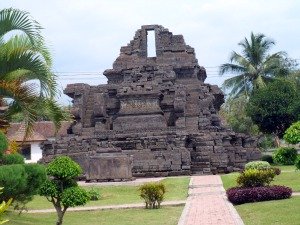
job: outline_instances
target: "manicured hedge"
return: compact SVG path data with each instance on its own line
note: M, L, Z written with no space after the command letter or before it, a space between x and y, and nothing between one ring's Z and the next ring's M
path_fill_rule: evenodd
M237 205L240 204L252 202L266 201L270 200L274 200L285 199L291 197L292 193L292 189L288 187L284 186L267 186L263 187L257 187L247 188L237 187L231 188L226 191L227 197L230 202Z

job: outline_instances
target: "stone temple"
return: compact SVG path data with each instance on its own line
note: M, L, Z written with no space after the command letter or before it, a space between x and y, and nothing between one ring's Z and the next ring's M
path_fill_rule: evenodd
M104 74L108 80L107 84L92 86L83 83L69 84L63 92L73 99L73 105L72 112L76 121L69 127L68 135L43 144L43 162L48 162L57 155L68 155L80 164L84 171L84 177L88 180L124 180L140 176L158 176L198 174L212 174L241 170L246 162L260 158L256 138L242 134L235 133L222 125L217 112L224 101L224 96L222 92L217 86L204 83L206 76L205 68L199 66L194 49L186 44L182 35L174 35L167 29L159 25L146 25L141 27L127 46L121 47L120 54L113 64L113 68L106 70ZM154 31L155 37L156 57L148 57L147 48L147 36L150 31Z

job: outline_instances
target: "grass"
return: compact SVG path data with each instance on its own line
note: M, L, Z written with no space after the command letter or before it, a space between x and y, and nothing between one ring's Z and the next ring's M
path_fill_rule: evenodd
M246 225L271 225L269 224L276 225L298 225L300 220L300 197L291 197L293 198L282 200L261 202L255 203L249 203L241 205L235 206L235 207L242 218L245 224Z
M83 188L89 189L93 188L93 189L98 191L101 195L101 199L97 201L90 201L86 206L118 205L123 204L138 203L142 203L143 201L139 196L138 186L128 186L122 185L124 186L89 186ZM187 196L188 187L189 181L189 177L177 177L175 178L167 178L162 181L166 186L167 192L165 198L166 201L175 200L185 200ZM27 204L27 209L44 209L53 208L52 204L47 201L45 197L35 196L33 200Z
M280 167L282 171L289 171L287 172L282 172L278 177L277 175L272 183L272 184L281 185L287 186L292 188L294 192L300 192L300 184L299 180L300 176L300 171L296 171L294 166L279 166L279 169ZM223 175L221 176L223 183L224 188L227 190L228 188L236 186L236 179L238 175L238 173L231 173L229 174Z
M126 225L138 224L149 225L155 225L159 224L170 225L176 225L183 209L183 205L179 207L163 207L160 209L151 210L141 209L108 210L102 211L95 211L73 212L67 212L64 218L64 225L80 225L84 224L93 225L115 225L119 224ZM9 225L36 225L40 224L45 225L51 225L55 224L56 218L56 213L32 214L24 213L19 216L15 213L9 213L8 216L10 222L6 223Z

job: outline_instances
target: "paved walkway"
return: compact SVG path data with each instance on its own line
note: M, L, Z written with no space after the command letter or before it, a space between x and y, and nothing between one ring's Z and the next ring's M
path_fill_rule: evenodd
M192 176L189 187L189 195L184 209L180 219L178 225L242 225L244 224L240 217L231 203L227 200L220 176L218 175L209 175L205 176Z
M92 211L103 210L120 209L124 209L141 208L145 208L145 204L143 203L137 203L133 204L129 204L117 205L97 206L90 206L78 207L68 208L68 211ZM185 205L186 201L184 200L180 201L165 201L160 204L163 206L176 206ZM43 209L39 210L28 210L27 213L47 213L56 212L55 209Z

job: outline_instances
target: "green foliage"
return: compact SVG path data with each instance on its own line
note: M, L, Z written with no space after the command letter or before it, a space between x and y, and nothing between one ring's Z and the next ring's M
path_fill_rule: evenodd
M265 161L271 164L273 163L273 157L270 155L263 155L261 159L261 161Z
M80 166L70 158L66 156L59 156L49 163L47 169L48 180L43 184L40 190L39 194L46 197L54 206L57 212L58 219L57 221L57 225L61 225L63 220L64 215L66 211L69 207L72 207L86 204L90 197L87 191L77 186L76 178L83 172Z
M8 148L8 141L5 135L1 130L0 133L0 157L2 157L6 149L7 150Z
M47 179L42 185L39 190L39 193L41 196L52 197L54 198L59 196L59 188L56 182L52 180Z
M61 196L62 200L61 200L63 205L66 207L72 207L84 205L90 200L90 197L87 191L79 187L71 187L66 189L65 189Z
M95 189L93 188L89 190L88 193L89 196L91 201L95 201L100 200L101 196L100 193Z
M299 121L295 123L294 123L285 131L284 138L285 141L291 144L295 144L300 143L300 121Z
M248 100L247 96L243 95L239 96L241 97L235 98L231 98L227 99L225 103L223 104L219 113L226 121L226 122L235 132L251 134L258 134L259 131L257 125L254 124L249 116L246 115L246 106L248 102Z
M295 165L298 171L299 169L300 171L300 155L298 155L295 161Z
M249 103L247 107L247 113L251 118L259 127L261 131L267 133L271 134L273 133L281 137L286 129L297 119L300 113L297 107L300 103L300 92L296 88L295 84L289 81L278 80L271 83L265 87L257 90L250 98Z
M51 162L50 162L47 168L47 174L50 176L56 177L58 179L73 179L79 176L82 172L82 170L78 164L68 157L66 156L61 156L56 158Z
M8 202L2 201L2 203L0 205L0 224L3 224L9 221L10 220L2 220L2 218L1 218L5 211L7 210L11 203L13 199L9 199ZM3 188L0 188L0 195L2 192Z
M11 198L17 199L21 197L22 198L27 186L27 179L28 175L26 173L24 165L19 164L17 165L8 165L0 166L0 186L4 188L3 193L0 197L1 198L0 202L1 201L5 200L6 201Z
M144 199L146 205L146 209L147 208L151 209L160 208L160 205L164 198L164 195L166 191L165 185L161 183L146 183L139 188L140 193L140 197Z
M276 146L274 138L275 138L274 135L266 134L267 135L263 135L259 140L259 147L264 150L267 150L271 148L275 148Z
M13 165L8 165L0 166L0 186L4 187L3 195L0 198L0 200L4 200L6 201L13 197L14 200L15 208L19 209L23 209L27 203L31 200L34 195L38 193L38 190L46 178L45 168L41 165L35 164L17 164Z
M248 162L245 166L245 170L252 169L263 170L270 169L271 167L269 163L265 161L251 161L253 162Z
M25 129L26 138L32 131L34 122L42 117L46 117L53 121L56 127L59 128L62 120L66 119L66 114L60 107L55 100L56 95L58 94L56 77L51 70L52 62L50 53L41 34L42 27L26 12L16 9L11 8L0 10L0 50L1 54L0 61L0 104L2 105L4 97L11 100L6 104L8 108L5 113L0 114L0 128L7 126L8 122L12 119L14 115L20 113L24 119L26 130ZM35 83L39 84L38 89Z
M27 173L27 185L28 183L26 190L27 193L32 196L38 194L39 189L46 180L46 171L44 166L39 164L31 163L33 164L26 164L24 165L26 173Z
M275 163L285 165L294 165L295 162L297 157L297 150L295 148L289 147L280 147L282 148L278 148L273 154L273 159Z
M19 164L24 164L25 162L24 158L21 154L17 153L12 153L14 154L9 154L3 155L3 163L4 165Z
M237 178L237 184L242 187L257 187L269 185L271 181L273 181L275 174L274 170L268 169L264 170L252 169L247 169L249 170L244 170Z

